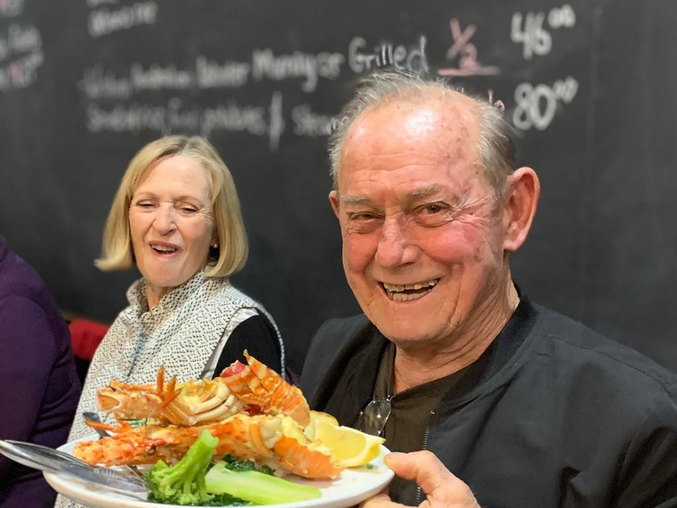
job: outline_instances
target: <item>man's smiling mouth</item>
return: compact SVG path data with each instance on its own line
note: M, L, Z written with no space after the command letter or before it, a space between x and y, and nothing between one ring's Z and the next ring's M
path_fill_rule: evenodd
M441 279L433 279L433 280L404 285L391 284L382 282L381 285L389 299L396 301L407 301L417 299L428 294L439 281Z

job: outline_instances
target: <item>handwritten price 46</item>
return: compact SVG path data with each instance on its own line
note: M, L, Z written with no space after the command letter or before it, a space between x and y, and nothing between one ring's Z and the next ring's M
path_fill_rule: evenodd
M552 50L552 39L551 35L544 27L544 23L547 18L547 26L552 29L565 28L574 28L576 21L576 17L573 9L569 4L565 4L560 8L554 8L550 10L547 16L545 12L529 12L524 15L519 12L515 12L512 17L510 38L513 42L523 44L523 55L526 60L530 60L534 54L539 55L547 55Z

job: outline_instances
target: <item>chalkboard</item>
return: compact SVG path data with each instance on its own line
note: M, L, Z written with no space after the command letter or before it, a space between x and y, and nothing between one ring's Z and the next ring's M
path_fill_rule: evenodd
M666 0L457 0L380 1L278 0L0 0L0 234L42 274L62 310L109 323L126 304L125 293L136 272L100 273L92 264L99 253L103 225L114 193L129 160L142 145L166 133L203 134L217 147L234 175L252 248L248 266L233 279L236 285L263 303L277 319L285 338L292 367L299 371L312 334L325 319L359 311L341 271L339 229L326 198L331 186L325 145L332 121L359 78L379 66L409 67L448 77L453 83L504 104L506 117L516 126L519 163L535 167L544 187L537 217L527 245L511 259L516 280L525 294L643 352L672 369L677 369L677 226L676 126L677 110L677 2Z

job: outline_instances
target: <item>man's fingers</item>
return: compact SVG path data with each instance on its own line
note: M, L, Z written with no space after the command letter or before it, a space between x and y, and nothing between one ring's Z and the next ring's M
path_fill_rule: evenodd
M426 494L430 494L439 487L453 481L460 481L454 476L448 470L435 455L428 451L420 451L411 453L391 453L385 457L385 464L393 470L397 476L409 480L414 480L422 489Z
M387 488L378 494L360 504L358 508L404 508L404 505L399 504L392 502L387 492Z
M427 504L423 502L422 506L446 506L478 508L477 503L469 487L450 472L434 454L428 451L405 453L392 453L385 457L385 464L394 471L396 475L404 479L413 480L420 486L427 498Z

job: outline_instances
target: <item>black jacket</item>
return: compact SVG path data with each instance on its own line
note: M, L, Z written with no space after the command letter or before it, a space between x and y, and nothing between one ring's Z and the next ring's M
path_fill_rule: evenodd
M430 417L428 449L435 453L451 472L469 484L482 508L584 508L658 508L677 507L677 377L639 354L601 336L577 322L523 300L512 318L480 359L471 365L459 384L446 394L438 411ZM378 366L387 341L363 315L352 318L327 321L318 331L308 353L300 384L312 407L335 415L342 425L353 425L361 409L370 401Z

